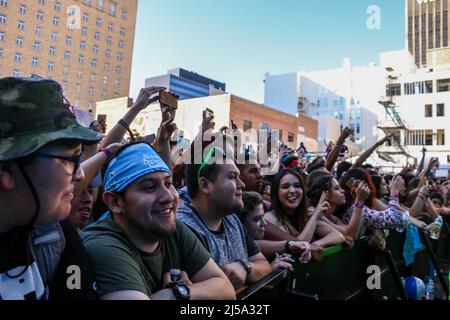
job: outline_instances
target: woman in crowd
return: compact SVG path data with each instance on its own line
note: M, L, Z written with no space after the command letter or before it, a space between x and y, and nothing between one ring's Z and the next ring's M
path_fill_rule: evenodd
M279 241L263 240L265 231L267 224L264 219L265 212L263 206L263 199L261 195L255 192L244 192L243 197L244 208L238 213L238 215L247 232L252 238L256 240L266 258L271 262L271 266L273 270L282 269L288 269L293 270L292 264L295 262L291 254L298 256L298 260L303 263L308 262L311 256L309 244L307 242L297 241Z
M287 235L301 241L305 241L321 247L324 247L341 243L345 241L345 237L334 228L321 221L322 216L328 209L328 202L322 201L310 216L307 216L305 190L303 181L298 171L290 169L281 169L273 180L271 188L271 197L272 211L267 213L264 218L269 222ZM286 238L282 240L290 240L293 238ZM269 234L273 230L267 230Z

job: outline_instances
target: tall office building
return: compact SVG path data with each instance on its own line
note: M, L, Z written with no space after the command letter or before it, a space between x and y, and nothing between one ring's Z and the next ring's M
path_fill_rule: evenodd
M129 90L137 8L137 0L0 0L0 76L28 76L35 74L60 82L66 96L73 105L84 110L93 109L97 101L105 100L129 95Z
M449 25L449 21L448 0L405 0L406 21L407 47L414 57L417 66L444 64L450 63L449 34L448 35Z
M145 87L156 86L161 86L167 88L167 90L180 96L181 100L218 94L223 94L225 91L226 84L211 79L193 72L191 72L181 68L175 68L177 69L168 70L167 74L159 76L148 78L145 81Z

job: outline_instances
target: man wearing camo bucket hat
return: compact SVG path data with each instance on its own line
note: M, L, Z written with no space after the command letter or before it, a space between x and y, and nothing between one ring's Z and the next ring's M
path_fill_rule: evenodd
M83 173L80 167L81 145L97 143L103 136L78 124L68 101L64 97L60 86L56 81L39 78L2 78L0 82L0 300L11 299L15 300L52 298L52 294L61 293L60 298L64 298L66 270L62 266L83 258L84 250L76 233L66 221L60 222L68 216L73 195L73 182L83 179ZM82 290L72 290L65 298L81 298L87 293ZM65 254L68 249L74 254ZM83 261L76 261L83 266Z

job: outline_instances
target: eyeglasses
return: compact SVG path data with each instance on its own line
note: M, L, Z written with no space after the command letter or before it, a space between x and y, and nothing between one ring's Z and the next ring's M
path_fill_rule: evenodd
M216 150L220 151L223 155L226 155L225 151L222 149L218 147L215 147L210 150L205 158L202 163L198 171L198 177L197 175L198 181L199 183L200 179L201 172L208 163L211 158L215 156L215 152Z
M54 155L42 153L37 153L33 156L36 157L50 159L58 159L69 162L71 163L73 167L73 171L72 174L75 175L80 167L80 166L82 155L77 156L73 157L61 156Z

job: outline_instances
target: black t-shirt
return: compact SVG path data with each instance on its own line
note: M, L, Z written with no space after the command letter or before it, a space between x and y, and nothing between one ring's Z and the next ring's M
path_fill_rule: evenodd
M38 267L31 254L28 244L28 233L22 228L16 228L8 232L0 234L0 300L36 300L43 299L46 294L46 290L39 272Z
M93 281L92 270L88 258L78 234L68 220L60 223L63 231L66 243L65 247L62 253L51 284L44 283L38 266L31 252L30 245L30 236L28 231L23 228L16 228L8 232L0 234L0 300L39 300L46 299L49 295L49 299L70 300L94 299L95 295L93 289ZM69 272L71 266L79 267L79 272L75 271ZM69 287L67 284L71 276L75 285Z

